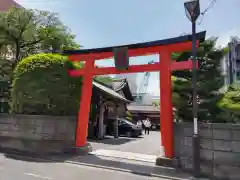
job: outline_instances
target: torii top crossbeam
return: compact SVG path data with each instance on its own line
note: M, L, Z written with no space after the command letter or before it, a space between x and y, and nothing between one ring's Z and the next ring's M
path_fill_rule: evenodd
M74 50L68 50L64 51L64 54L67 55L71 56L72 55L80 59L73 58L72 60L77 61L83 61L90 58L94 58L96 60L102 59L109 58L113 57L113 49L115 48L124 47L128 47L129 53L129 57L140 56L149 55L159 53L159 49L160 50L168 49L168 51L175 52L181 52L187 50L189 50L189 45L191 46L192 35L184 35L186 36L181 36L168 39L153 41L134 44L130 44L118 46L105 47L101 48L88 49ZM203 31L196 34L196 39L200 41L204 41L205 37L206 31Z

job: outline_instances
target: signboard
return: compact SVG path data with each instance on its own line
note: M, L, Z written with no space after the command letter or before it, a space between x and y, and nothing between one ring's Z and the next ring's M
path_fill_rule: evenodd
M115 48L113 49L114 57L115 67L119 70L124 70L128 69L129 65L129 63L128 48L126 47L118 47L120 48Z

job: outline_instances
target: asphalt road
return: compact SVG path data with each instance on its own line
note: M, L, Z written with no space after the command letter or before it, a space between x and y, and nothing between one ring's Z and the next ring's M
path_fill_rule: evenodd
M78 179L89 180L101 179L110 180L123 180L121 179L130 180L164 180L163 178L151 177L137 175L129 173L103 169L100 168L88 167L80 165L76 165L67 163L60 163L38 162L32 162L10 159L12 158L7 158L2 154L0 154L0 180L13 180L17 179L22 180L80 180Z
M142 137L138 138L133 138L121 137L117 139L111 139L113 138L103 140L98 142L94 142L90 141L91 144L93 148L93 150L101 149L112 150L116 150L124 152L129 152L142 154L157 155L157 156L161 154L162 154L160 144L161 146L161 136L159 131L152 131L151 130L150 135L143 135Z

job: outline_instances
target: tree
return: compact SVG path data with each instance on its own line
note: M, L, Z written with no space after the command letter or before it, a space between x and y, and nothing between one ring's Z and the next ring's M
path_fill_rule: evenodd
M47 54L43 53L30 56L24 59L18 63L15 69L12 84L12 88L11 95L12 99L11 104L11 112L21 114L55 115L77 115L79 108L80 95L81 95L82 78L80 77L74 78L69 76L67 70L82 68L83 63L73 63L69 61L67 57L56 54ZM95 107L93 104L91 112L95 112ZM102 77L102 80L106 79L109 80L109 77Z
M0 112L8 113L9 109L8 103L10 96L10 82L12 70L12 66L11 61L4 59L0 58Z
M79 101L81 93L81 87L82 81L81 77L77 78L73 78L69 76L66 69L68 64L68 57L55 54L46 54L42 53L44 54L39 54L30 56L26 58L19 62L15 69L12 84L12 88L11 95L12 99L11 104L11 112L19 114L27 114L50 115L57 115L72 116L77 115L79 107Z
M70 34L70 30L65 26L63 26L60 22L59 25L54 26L56 27L49 27L46 29L48 32L46 36L50 38L44 38L44 39L41 44L41 49L51 51L49 52L55 53L61 50L71 50L78 49L81 47L73 40L75 39L75 35Z
M126 111L126 117L124 117L128 120L132 121L133 120L133 116L131 112L130 111Z
M10 53L11 49L11 42L12 44L11 40L5 32L1 30L1 24L0 27L0 56L2 59L6 59L7 55ZM0 13L0 19L1 21L4 17L4 13Z
M199 62L199 66L197 80L198 101L199 109L199 120L207 120L213 122L219 122L218 114L222 111L217 105L217 102L223 97L219 91L223 84L223 78L221 74L221 66L220 68L221 61L227 49L219 49L215 48L215 45L217 38L211 38L200 44L197 54L197 58ZM173 85L173 91L179 95L180 100L178 104L174 104L177 110L178 118L187 121L192 121L192 84L191 80L192 76L192 71L176 71L172 73L176 78ZM176 56L176 61L182 61L190 58L191 52L185 52Z
M111 84L114 80L115 79L109 76L95 76L94 79L101 82L102 83L107 85L111 85Z
M218 106L223 110L228 117L228 118L234 122L240 121L240 88L232 86L228 88L228 90L224 95L222 99L218 102Z
M14 60L15 64L23 57L29 56L27 55L37 53L44 51L51 52L56 52L65 49L75 49L80 47L74 40L75 36L71 34L70 30L65 26L63 24L55 13L51 13L46 11L30 10L22 8L13 8L6 12L0 12L0 45L8 46L14 52L15 56Z

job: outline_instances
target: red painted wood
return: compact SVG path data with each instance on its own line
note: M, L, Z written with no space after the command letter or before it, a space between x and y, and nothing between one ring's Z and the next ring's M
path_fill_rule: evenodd
M183 42L181 43L173 44L162 46L151 47L147 48L129 49L128 52L129 57L133 57L140 56L156 54L166 51L171 52L182 52L191 49L192 45L192 43L190 42ZM113 57L113 52L101 52L99 53L94 53L82 54L78 54L70 55L69 58L70 59L73 61L85 61L88 59L93 59L97 60L111 58ZM198 45L198 40L197 42L197 47Z
M155 71L158 72L161 65L162 64L157 63L156 64L152 64L136 65L132 65L126 70L122 70L120 71L118 70L114 67L108 67L98 68L94 68L92 74L94 76L98 75L113 74L119 74L130 73L147 72L151 72ZM188 61L177 62L173 62L171 65L171 69L172 71L177 70L183 70L192 69L193 65L192 60L188 60ZM74 70L70 70L69 73L70 76L74 76L75 77L84 75L85 71L85 70L83 67L82 69Z
M172 71L181 70L189 70L193 68L193 61L191 60L186 60L188 61L174 62L171 64L171 69ZM198 60L197 62L197 69L198 67Z
M192 61L174 62L171 63L171 52L180 52L191 49L192 42L183 42L185 43L180 43L163 46L152 47L148 48L130 49L128 52L129 57L140 56L145 55L156 54L160 54L161 61L160 63L143 65L134 65L130 66L128 70L123 70L119 71L114 67L98 68L94 68L94 61L99 59L112 58L114 52L89 53L91 54L73 55L69 56L70 61L86 61L86 66L79 70L72 70L68 72L72 76L83 76L83 82L81 99L80 108L78 116L78 122L76 132L76 146L78 147L85 146L87 142L88 124L92 91L92 77L95 75L113 74L130 73L142 72L161 71L160 79L161 111L160 117L162 140L163 145L165 149L165 156L169 158L173 158L174 153L173 144L173 119L172 102L171 79L171 70L181 70L192 69L193 65Z
M87 61L85 65L86 72L83 77L82 94L80 100L80 110L79 110L77 126L76 133L76 147L81 147L85 146L87 142L88 128L89 115L91 102L92 90L92 73L91 75L92 70L94 67L94 60L90 61Z
M173 158L174 156L173 151L174 153L173 146L173 120L172 99L172 95L171 68L171 53L167 52L163 52L165 53L161 53L160 58L161 65L160 74L160 108L161 108L160 112L160 117L161 131L163 135L161 136L162 140L162 143L164 147L165 153L165 157L169 158Z

